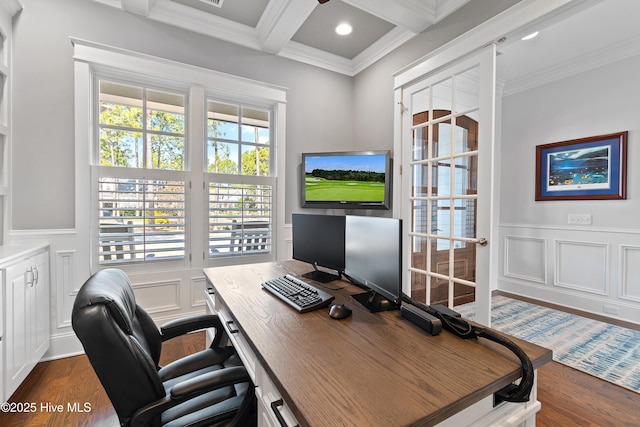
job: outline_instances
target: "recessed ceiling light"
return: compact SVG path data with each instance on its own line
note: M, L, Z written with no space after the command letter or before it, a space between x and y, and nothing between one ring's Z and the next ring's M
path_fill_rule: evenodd
M340 23L335 29L336 33L340 35L347 35L351 33L353 29L351 25L347 23Z
M522 40L529 40L534 38L540 33L537 31L534 32L526 36L522 37L521 41Z

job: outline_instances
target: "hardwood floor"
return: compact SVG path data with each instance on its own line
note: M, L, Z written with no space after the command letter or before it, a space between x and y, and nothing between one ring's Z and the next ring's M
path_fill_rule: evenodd
M118 426L117 417L104 391L85 356L76 356L69 358L40 363L14 394L9 402L35 404L35 411L28 413L0 413L0 426L6 427L39 426L92 426L105 427ZM640 395L552 361L541 368L538 374L538 400L543 404L537 418L537 427L600 426L640 426ZM204 333L199 332L165 342L161 360L163 364L204 347ZM85 403L87 412L80 412L76 409L85 409Z
M541 368L538 372L538 399L542 405L542 409L537 415L537 427L560 427L577 426L594 427L598 426L625 427L640 427L640 394L634 392L556 362L551 362Z
M77 426L106 427L119 426L118 418L108 398L86 356L83 355L39 363L13 395L9 402L35 404L35 411L23 413L0 413L0 426L7 427L39 426L56 427L61 426L70 427ZM160 361L162 365L204 348L205 344L204 332L198 332L170 340L163 344L163 350ZM88 405L86 412L76 411L76 408L83 409ZM61 411L56 411L59 405L63 405Z

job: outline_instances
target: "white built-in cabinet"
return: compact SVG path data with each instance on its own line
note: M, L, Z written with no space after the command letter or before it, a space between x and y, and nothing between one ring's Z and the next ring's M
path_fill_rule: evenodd
M0 246L0 271L2 288L0 294L0 352L2 387L0 393L2 402L6 402L48 350L50 343L50 296L49 249L47 244L36 246Z
M13 25L12 18L23 8L18 0L0 0L0 270L1 274L0 305L0 402L6 401L49 347L49 267L47 246L24 248L9 247L3 246L8 225L7 210L10 195L11 137L11 55Z

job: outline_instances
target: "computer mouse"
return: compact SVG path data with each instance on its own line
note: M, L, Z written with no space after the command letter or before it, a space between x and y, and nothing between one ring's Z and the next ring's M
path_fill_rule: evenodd
M352 314L352 310L344 304L335 304L330 307L329 314L329 316L334 319L343 319L348 317Z

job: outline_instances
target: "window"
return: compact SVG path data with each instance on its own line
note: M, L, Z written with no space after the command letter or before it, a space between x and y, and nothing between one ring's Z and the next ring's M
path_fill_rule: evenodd
M86 242L88 251L78 255L91 265L91 271L113 264L135 273L185 270L184 281L206 266L275 260L278 247L285 253L285 242L275 244L278 231L284 228L285 177L277 171L284 171L286 92L283 88L190 65L72 38L74 46L76 161L76 230L79 242Z
M270 114L268 110L236 104L225 103L215 100L207 100L207 170L209 217L209 254L211 258L216 258L240 255L253 255L271 253L273 182L271 175L271 151Z
M99 141L100 165L105 166L173 170L184 170L185 116L185 95L158 91L141 87L129 86L108 81L99 80Z
M99 261L101 265L185 258L186 209L186 188L189 177L185 167L185 124L188 118L185 114L186 94L100 79L98 83L99 91L98 151ZM206 153L206 172L209 237L209 257L214 258L271 253L273 181L271 177L270 110L214 100L207 100L207 126L205 139Z
M235 105L226 104L214 101L208 101L207 116L208 164L207 168L210 173L237 174L256 176L270 176L270 130L269 111Z
M185 149L185 94L157 90L105 80L99 80L98 147L98 219L99 263L106 264L173 259L183 259L185 255L185 175L184 171Z

